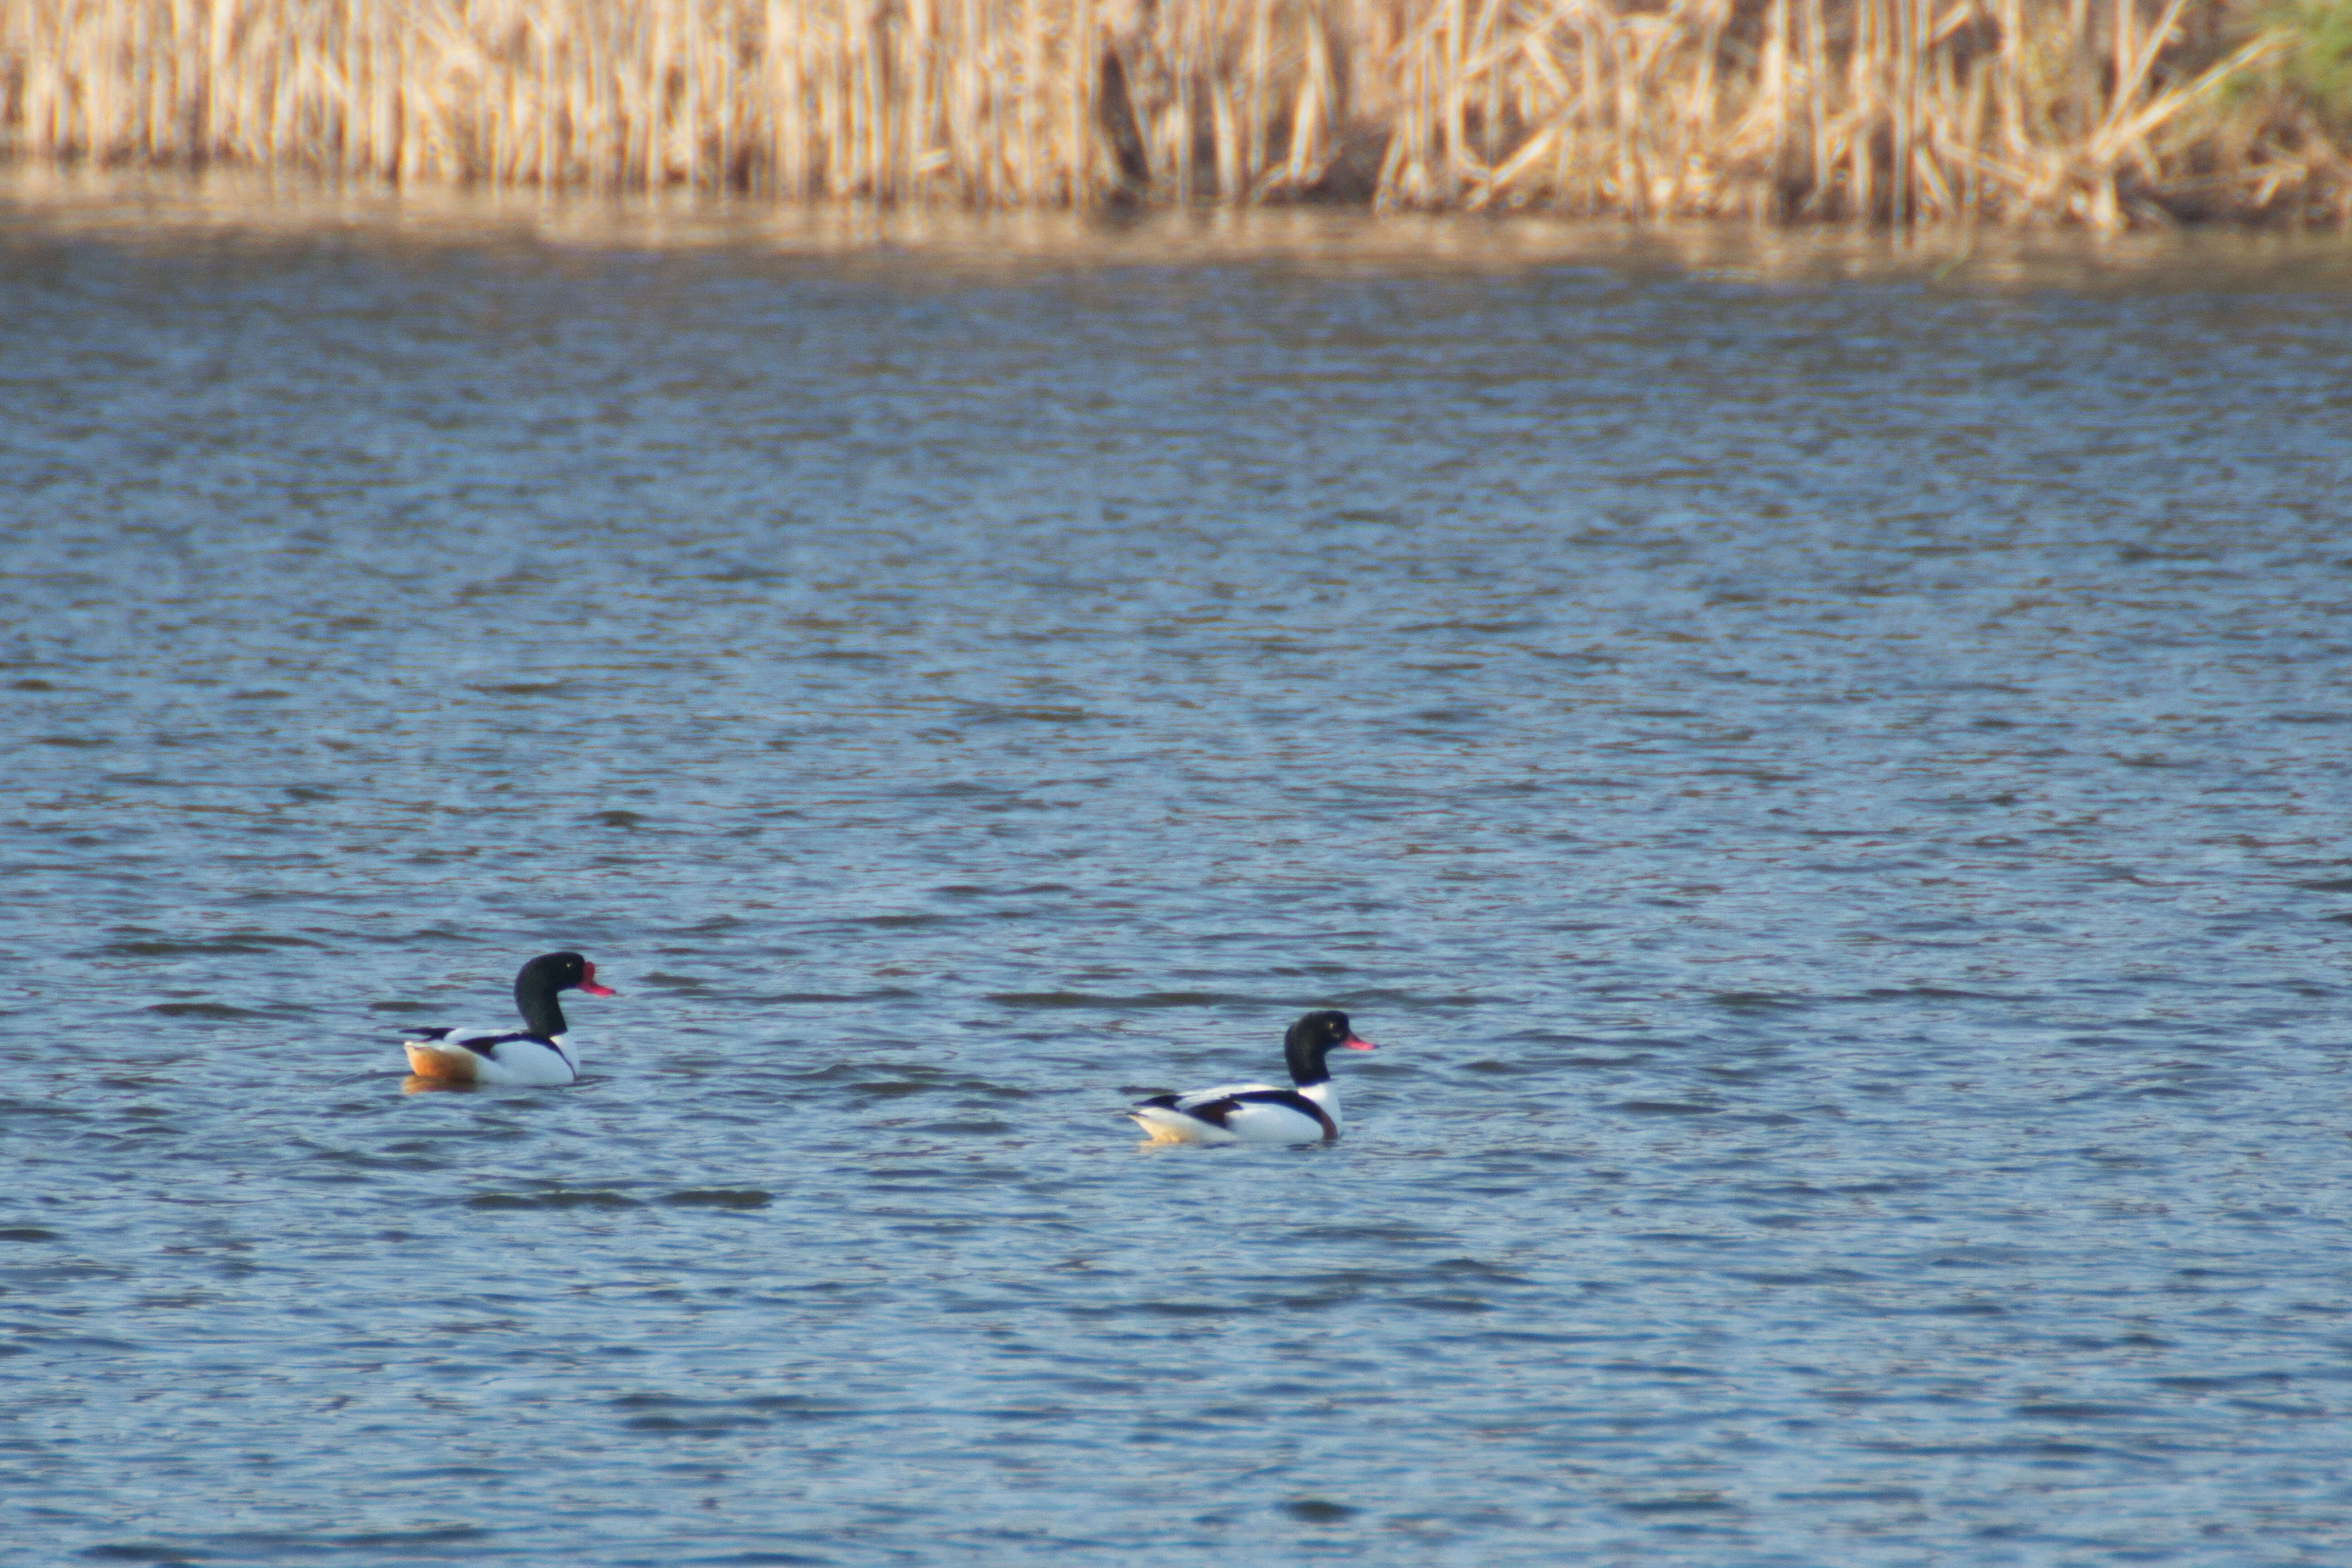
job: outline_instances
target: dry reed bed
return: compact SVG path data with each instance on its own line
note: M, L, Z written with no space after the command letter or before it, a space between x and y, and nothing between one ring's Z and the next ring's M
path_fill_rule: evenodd
M0 151L106 162L231 160L392 179L623 188L688 184L808 196L995 205L1367 200L1381 207L1545 207L1580 213L2123 224L2184 215L2352 219L2352 163L2311 122L2241 87L2285 46L2274 34L2229 46L2227 0L0 0Z

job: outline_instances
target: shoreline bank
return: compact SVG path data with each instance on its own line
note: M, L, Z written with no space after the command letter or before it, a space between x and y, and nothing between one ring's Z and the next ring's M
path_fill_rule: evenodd
M1572 218L1540 213L1392 213L1302 205L1244 208L969 209L835 201L797 202L680 188L617 193L387 184L245 167L88 169L0 159L0 246L239 252L282 247L356 247L418 257L471 255L532 266L603 255L737 257L742 264L904 273L909 277L995 276L1012 283L1034 275L1269 268L1309 276L1468 276L1595 268L1622 278L1673 275L1779 288L1890 283L1940 291L2270 290L2352 297L2352 238L2332 231L2189 227L2152 230L1765 224L1699 219Z

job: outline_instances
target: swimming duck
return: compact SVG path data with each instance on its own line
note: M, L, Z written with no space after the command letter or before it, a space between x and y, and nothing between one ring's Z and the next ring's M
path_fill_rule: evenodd
M438 1083L557 1087L577 1081L580 1055L567 1040L567 1025L558 999L560 990L576 988L592 996L611 996L617 993L595 981L595 966L576 952L561 952L535 957L521 967L513 991L525 1027L520 1031L468 1027L417 1029L404 1043L411 1069L421 1078Z
M1286 1037L1286 1058L1296 1088L1288 1089L1256 1083L1219 1086L1180 1095L1160 1095L1138 1103L1128 1112L1154 1142L1293 1144L1337 1140L1341 1126L1339 1102L1325 1059L1328 1051L1336 1047L1371 1051L1373 1044L1354 1035L1347 1015L1335 1009L1308 1013L1289 1027Z

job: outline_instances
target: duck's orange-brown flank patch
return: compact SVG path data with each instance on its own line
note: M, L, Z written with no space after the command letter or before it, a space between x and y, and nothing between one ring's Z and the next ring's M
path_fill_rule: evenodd
M450 1051L415 1043L405 1043L404 1047L412 1070L420 1077L444 1083L471 1084L477 1081L479 1058L472 1051L461 1049Z

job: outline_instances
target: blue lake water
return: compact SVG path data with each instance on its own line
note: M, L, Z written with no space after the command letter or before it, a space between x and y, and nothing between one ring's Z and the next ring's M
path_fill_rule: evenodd
M188 223L18 198L0 225L0 1539L22 1563L2342 1563L2352 1531L2352 248L2209 240L1881 261L1864 241L1520 239L1482 225L1216 231L1159 219L1087 245L779 244L747 208L694 209L694 232L534 230L493 204L432 226L267 221L266 203ZM1297 1152L1144 1148L1118 1109L1141 1094L1277 1073L1286 1023L1338 1005L1381 1049L1336 1062L1347 1136ZM554 947L583 950L621 995L569 1004L590 1077L567 1091L404 1094L403 1025L509 1022L514 967Z

